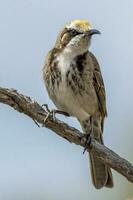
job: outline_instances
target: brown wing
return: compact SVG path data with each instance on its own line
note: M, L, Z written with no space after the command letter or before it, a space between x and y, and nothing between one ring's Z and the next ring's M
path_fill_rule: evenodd
M106 104L106 100L105 89L103 80L99 64L97 60L94 55L90 52L89 51L90 56L92 59L93 64L94 66L93 81L93 82L97 96L98 97L99 105L100 112L103 119L104 121L104 117L107 116Z

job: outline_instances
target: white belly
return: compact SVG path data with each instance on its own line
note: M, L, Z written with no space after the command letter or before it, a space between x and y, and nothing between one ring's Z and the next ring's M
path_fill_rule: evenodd
M83 120L87 118L88 118L89 114L83 109L81 104L80 104L79 100L73 92L70 87L67 86L65 81L63 81L60 85L58 89L59 90L55 90L56 96L57 97L53 99L53 100L58 109L59 109L68 113L72 116L74 116L81 120Z

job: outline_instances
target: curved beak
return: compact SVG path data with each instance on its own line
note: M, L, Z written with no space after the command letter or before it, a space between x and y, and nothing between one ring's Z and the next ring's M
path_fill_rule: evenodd
M88 35L91 36L95 34L100 34L102 33L98 30L94 29L90 29L88 32Z

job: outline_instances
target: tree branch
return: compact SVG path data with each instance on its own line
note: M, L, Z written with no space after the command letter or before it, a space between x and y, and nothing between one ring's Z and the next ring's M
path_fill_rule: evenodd
M30 117L31 119L40 124L50 129L56 133L58 135L68 140L69 142L74 143L81 146L84 146L81 141L81 139L82 133L76 129L59 120L56 117L54 120L49 116L45 122L44 124L44 119L45 119L48 113L47 111L34 100L29 97L19 93L15 90L13 89L9 89L0 87L0 102L8 105L12 107L16 110L21 113L23 113ZM99 160L115 170L124 176L131 182L133 182L133 165L126 160L124 159L108 148L104 146L93 140L92 139L91 148L88 145L87 150L88 151L93 151Z

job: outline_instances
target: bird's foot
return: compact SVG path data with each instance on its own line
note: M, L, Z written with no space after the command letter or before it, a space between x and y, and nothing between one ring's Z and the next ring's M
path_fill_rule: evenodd
M83 154L84 154L88 147L89 146L91 146L92 138L92 134L90 133L86 134L85 134L81 136L81 144L85 145L84 146Z
M55 121L56 117L54 116L57 114L61 114L66 116L69 117L70 115L66 112L59 110L54 109L50 111L47 105L48 104L43 104L42 106L44 107L45 106L47 114L44 120L44 124L45 124L48 118L49 118L54 121Z
M42 107L42 108L45 107L46 112L50 113L50 112L54 112L54 114L61 114L68 117L70 116L67 112L60 110L52 109L54 110L50 111L50 109L49 109L47 104L43 104Z

